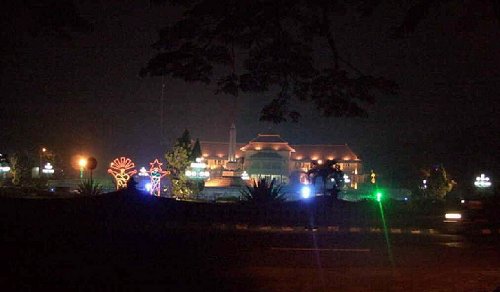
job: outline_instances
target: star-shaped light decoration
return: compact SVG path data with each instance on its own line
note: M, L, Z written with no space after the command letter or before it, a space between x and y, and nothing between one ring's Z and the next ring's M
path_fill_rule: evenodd
M154 161L150 163L150 169L148 172L150 176L151 183L151 187L150 194L153 195L160 196L161 190L161 178L169 174L171 172L164 170L163 171L161 166L164 164L158 161L160 160L156 159Z

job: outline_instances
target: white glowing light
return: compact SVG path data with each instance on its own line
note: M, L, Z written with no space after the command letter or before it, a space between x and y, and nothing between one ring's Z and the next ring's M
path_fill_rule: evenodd
M141 167L139 171L139 174L137 175L142 176L149 176L149 175L145 167Z
M42 173L49 174L53 174L54 172L53 166L49 163L47 163L44 167L44 169L42 169Z
M346 183L350 183L351 181L347 174L344 174L343 179L344 177L344 182Z
M249 180L250 178L247 172L245 171L243 171L242 175L241 173L241 178L244 180Z
M4 172L8 172L12 169L8 166L2 166L4 167L0 167L0 171Z
M476 181L474 183L475 186L479 188L486 188L491 187L492 184L489 177L486 177L485 174L481 174L480 177L476 177Z
M445 216L446 219L461 219L462 217L460 213L446 213Z
M302 198L306 199L310 197L311 195L311 188L308 186L303 186L301 189L301 194Z
M152 184L150 183L146 183L145 186L146 191L150 192L152 188Z
M206 168L206 163L200 162L194 162L190 164L190 167L193 168Z
M207 164L203 162L203 158L196 158L196 162L191 163L189 169L185 171L186 176L192 179L205 179L209 177L210 173L207 169L206 171L207 165Z

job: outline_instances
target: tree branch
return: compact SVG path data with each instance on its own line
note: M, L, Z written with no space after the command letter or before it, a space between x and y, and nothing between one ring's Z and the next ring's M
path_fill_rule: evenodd
M334 38L333 33L331 30L330 25L328 14L327 15L328 11L327 7L323 7L322 16L322 31L327 40L328 43L333 54L334 68L336 70L338 69L338 65L339 57L338 52Z

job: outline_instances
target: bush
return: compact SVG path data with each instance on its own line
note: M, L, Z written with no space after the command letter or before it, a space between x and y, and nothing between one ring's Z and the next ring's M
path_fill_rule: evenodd
M87 180L79 184L78 189L78 193L82 195L93 196L102 194L102 186L99 186L101 185L90 180Z
M275 186L275 180L273 180L269 183L266 179L267 178L263 178L258 181L254 181L253 186L246 186L246 189L241 191L243 199L251 203L262 205L273 203L279 203L285 201L285 194L281 190L281 186Z

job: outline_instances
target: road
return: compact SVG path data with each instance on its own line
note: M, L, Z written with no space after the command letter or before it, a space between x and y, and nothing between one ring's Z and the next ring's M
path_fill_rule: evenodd
M1 243L1 259L5 270L0 277L3 286L16 289L51 288L78 289L149 290L158 288L171 291L491 291L500 286L500 240L498 235L466 237L457 235L389 234L388 242L383 234L364 234L301 232L297 233L275 232L225 231L216 230L198 231L175 229L159 233L149 229L142 232L127 232L107 230L78 230L77 226L60 224L56 228L40 225L28 225L24 224L3 224L3 235Z

